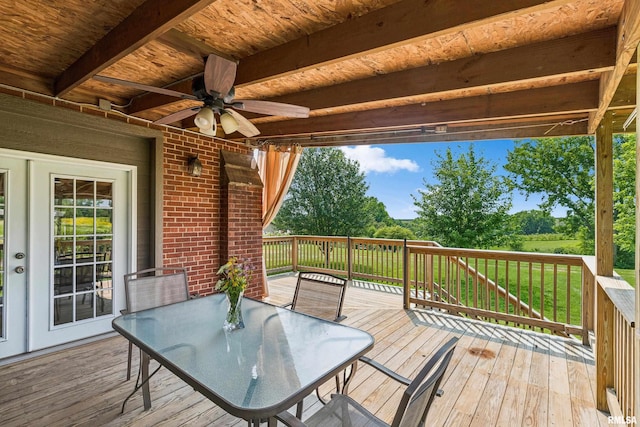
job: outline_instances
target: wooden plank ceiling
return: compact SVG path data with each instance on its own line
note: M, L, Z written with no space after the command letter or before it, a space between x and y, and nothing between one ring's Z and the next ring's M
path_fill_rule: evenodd
M48 0L0 1L0 84L96 106L101 98L112 102L114 110L152 121L200 103L95 80L97 74L191 94L191 79L204 71L203 58L213 53L239 62L235 83L236 98L269 100L309 106L310 118L290 119L242 112L262 133L250 140L237 133L222 136L254 144L295 142L304 146L528 137L593 133L607 112L612 114L617 132L635 106L636 64L635 50L640 38L640 1L636 0L264 0ZM192 117L174 125L192 129Z

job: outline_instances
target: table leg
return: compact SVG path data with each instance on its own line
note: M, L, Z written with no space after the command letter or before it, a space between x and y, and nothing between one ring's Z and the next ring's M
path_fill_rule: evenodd
M348 393L348 388L351 381L355 375L357 368L357 361L356 361L351 364L351 369L348 375L346 373L346 369L344 373L345 374L344 381L341 394L347 395Z
M144 410L147 410L151 408L151 401L149 385L149 368L150 358L145 352L141 352L142 354L141 364L142 372L142 382Z

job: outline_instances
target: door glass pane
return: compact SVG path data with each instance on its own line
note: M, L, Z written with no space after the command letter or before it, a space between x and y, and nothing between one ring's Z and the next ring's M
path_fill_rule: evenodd
M56 179L54 183L54 204L58 206L72 206L74 203L73 195L74 193L74 179Z
M76 322L113 314L112 295L113 291L112 278L113 204L112 200L113 182L95 180L53 177L54 186L53 209L55 213L52 222L53 242L55 250L53 268L53 325L59 325Z
M96 182L96 206L101 207L112 207L112 186L110 183Z
M5 230L4 223L5 225L5 207L6 203L5 198L6 191L5 187L6 179L6 173L0 173L0 338L6 338L5 326L6 322L4 316L6 311L5 308L5 299L4 292L5 274L4 267L5 263L4 252Z

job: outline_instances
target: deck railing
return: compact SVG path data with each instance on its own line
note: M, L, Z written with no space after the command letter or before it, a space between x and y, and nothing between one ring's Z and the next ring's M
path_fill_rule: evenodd
M637 376L634 338L635 334L635 290L626 282L619 278L598 276L597 281L597 302L598 306L596 340L596 399L599 409L608 410L619 419L629 420L633 419L637 397L635 387Z
M578 334L587 342L593 294L583 287L588 280L583 273L583 258L579 256L444 248L434 242L321 236L264 237L264 253L268 273L291 270L322 271L345 276L349 278L405 286L405 306L412 304L433 307L478 318L519 326L551 331L558 334Z
M465 249L407 245L407 269L410 273L405 283L405 305L412 303L441 309L485 320L491 320L515 326L546 330L562 335L580 335L584 343L588 342L588 331L583 320L587 318L588 305L583 301L584 289L583 258L579 256Z
M596 396L599 409L608 410L619 419L633 419L636 399L636 375L634 339L635 329L635 290L621 278L596 277L594 257L548 254L444 248L434 242L340 237L298 236L264 237L264 255L268 273L297 270L324 271L356 279L403 286L404 303L407 308L412 304L444 310L454 313L515 326L549 331L556 334L579 336L585 345L590 344L590 332L595 332L596 348Z

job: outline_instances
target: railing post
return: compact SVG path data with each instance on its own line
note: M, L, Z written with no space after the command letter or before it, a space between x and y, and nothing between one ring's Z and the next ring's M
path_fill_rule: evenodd
M594 328L595 298L595 278L594 273L587 265L583 257L582 270L582 329L583 327L582 337L583 345L589 345L589 331L595 332Z
M404 309L410 309L410 275L409 268L410 266L409 255L410 257L406 237L403 242L403 287Z
M352 248L350 236L347 236L347 280L352 280Z
M614 339L613 334L614 330L613 326L614 322L614 306L596 277L596 353L595 351L596 358L595 362L596 368L596 403L597 409L608 412L609 410L607 399L607 388L613 386L614 364L614 356L613 351Z
M299 271L298 270L298 241L297 236L293 236L292 245L292 254L291 252L292 260L292 270L295 272Z

